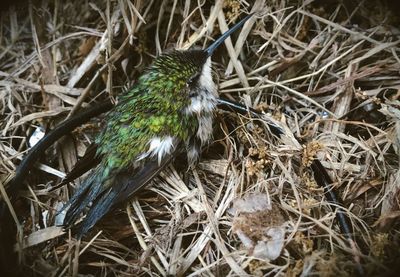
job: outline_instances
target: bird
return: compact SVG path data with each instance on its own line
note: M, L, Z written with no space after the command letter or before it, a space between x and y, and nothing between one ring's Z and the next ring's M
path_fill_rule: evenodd
M82 167L88 167L89 161L94 161L95 166L65 205L60 212L65 211L65 216L62 224L65 229L70 229L80 218L82 214L86 214L76 233L77 237L81 238L107 213L118 204L124 202L153 178L180 153L186 152L189 167L194 166L198 159L202 147L211 140L213 129L213 118L218 98L217 87L212 78L211 57L215 50L234 32L242 26L254 14L248 14L205 49L171 50L157 57L138 79L134 85L120 96L118 102L105 117L105 125L94 140L95 147L89 147L87 152L81 160ZM64 181L68 181L72 178L67 177Z

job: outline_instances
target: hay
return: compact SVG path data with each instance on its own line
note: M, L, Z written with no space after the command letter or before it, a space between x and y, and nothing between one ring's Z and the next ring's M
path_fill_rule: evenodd
M399 252L399 213L400 77L400 46L399 18L385 1L305 1L234 1L201 2L185 1L68 1L44 1L22 8L11 8L1 15L0 30L0 157L0 183L3 199L7 200L3 188L27 150L27 141L38 126L48 130L83 107L111 97L115 102L125 86L135 81L156 56L166 49L207 45L244 13L257 10L257 15L221 47L213 58L215 73L221 95L265 112L303 142L302 148L289 138L282 140L274 137L251 118L220 112L216 118L214 142L205 149L198 167L187 172L177 161L126 205L110 213L80 242L53 225L58 220L56 213L71 195L73 186L64 186L54 191L50 190L83 154L102 124L101 118L83 126L48 151L27 180L28 186L18 203L10 203L24 233L21 242L25 272L48 276L90 274L98 276L117 275L185 276L240 275L349 276L355 274L353 255L359 255L367 275L385 274L393 269ZM346 209L352 221L360 253L353 253L336 224L334 211L315 182L309 165L314 158L319 158L335 182L334 186L345 201ZM286 235L277 259L269 260L255 254L258 246L269 241L265 228L279 228ZM271 211L231 212L235 202L251 199L255 193L270 201Z

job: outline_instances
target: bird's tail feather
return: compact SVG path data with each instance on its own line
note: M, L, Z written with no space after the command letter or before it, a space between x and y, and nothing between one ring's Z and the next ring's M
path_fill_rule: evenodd
M69 228L76 222L80 215L89 204L95 201L96 198L103 192L104 188L103 184L106 177L100 167L96 167L94 174L84 181L79 188L74 194L72 198L65 204L63 209L68 208L63 224L67 228Z
M77 233L78 240L84 235L109 211L113 205L116 197L118 193L110 188L104 192L96 199L91 208L88 212Z
M169 164L174 157L180 153L182 147L177 147L173 152L167 155L159 162L157 158L148 160L146 164L138 168L110 169L110 166L105 170L103 165L99 165L88 179L84 182L65 207L69 207L64 222L65 228L70 228L77 220L86 207L91 203L92 204L79 228L77 235L79 239L84 235L111 209L120 203L126 200L139 189L145 185L164 168Z

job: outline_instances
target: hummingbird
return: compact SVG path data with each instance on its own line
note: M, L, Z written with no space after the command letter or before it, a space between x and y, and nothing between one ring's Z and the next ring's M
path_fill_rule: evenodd
M115 107L106 115L104 128L95 139L95 147L90 147L81 162L84 168L87 160L95 160L96 166L65 205L63 209L67 209L63 224L64 228L71 228L84 212L88 210L77 233L78 239L86 234L107 212L118 204L126 200L139 189L145 185L154 177L180 153L185 150L189 166L193 166L198 159L201 149L212 137L213 127L213 115L217 105L218 94L217 87L213 81L211 69L211 56L222 42L245 23L253 14L249 14L222 35L205 49L173 50L160 55L138 79L137 83L130 89L123 93Z

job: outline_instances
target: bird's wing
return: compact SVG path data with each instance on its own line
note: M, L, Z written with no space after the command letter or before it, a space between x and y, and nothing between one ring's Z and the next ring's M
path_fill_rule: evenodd
M182 152L182 147L178 146L170 153L164 156L160 163L156 157L155 157L147 162L136 174L132 176L129 171L119 174L117 178L120 177L120 181L112 189L118 192L113 205L119 204L125 201L155 177L167 166Z
M91 143L93 144L90 144L85 153L83 157L77 161L77 162L72 169L60 183L51 190L53 190L58 188L63 185L72 181L81 176L91 169L97 166L101 161L101 157L97 155L96 154L97 148L97 144L95 143Z
M178 146L172 153L165 155L161 162L159 162L156 156L150 160L134 174L128 170L125 170L117 174L114 179L114 183L112 187L108 189L96 198L93 203L77 233L79 238L80 237L85 234L111 209L130 198L132 195L144 186L164 169L180 152Z
M179 145L168 154L164 155L160 161L157 156L147 158L144 164L137 169L129 167L120 171L113 176L111 180L112 184L105 189L98 183L105 181L100 177L101 171L100 166L96 167L94 173L86 179L64 207L69 207L64 220L64 225L68 228L72 226L77 220L86 207L92 202L91 206L77 232L78 237L81 237L89 231L107 212L118 204L125 201L146 184L168 165L181 151L182 147Z
M44 155L45 150L47 149L63 136L70 133L72 131L77 127L87 122L92 118L110 110L114 106L110 101L106 101L95 105L95 106L87 109L61 123L52 130L33 147L29 150L28 154L24 158L16 170L14 178L8 183L7 192L10 197L16 197L19 190L23 188L24 181L37 160Z

